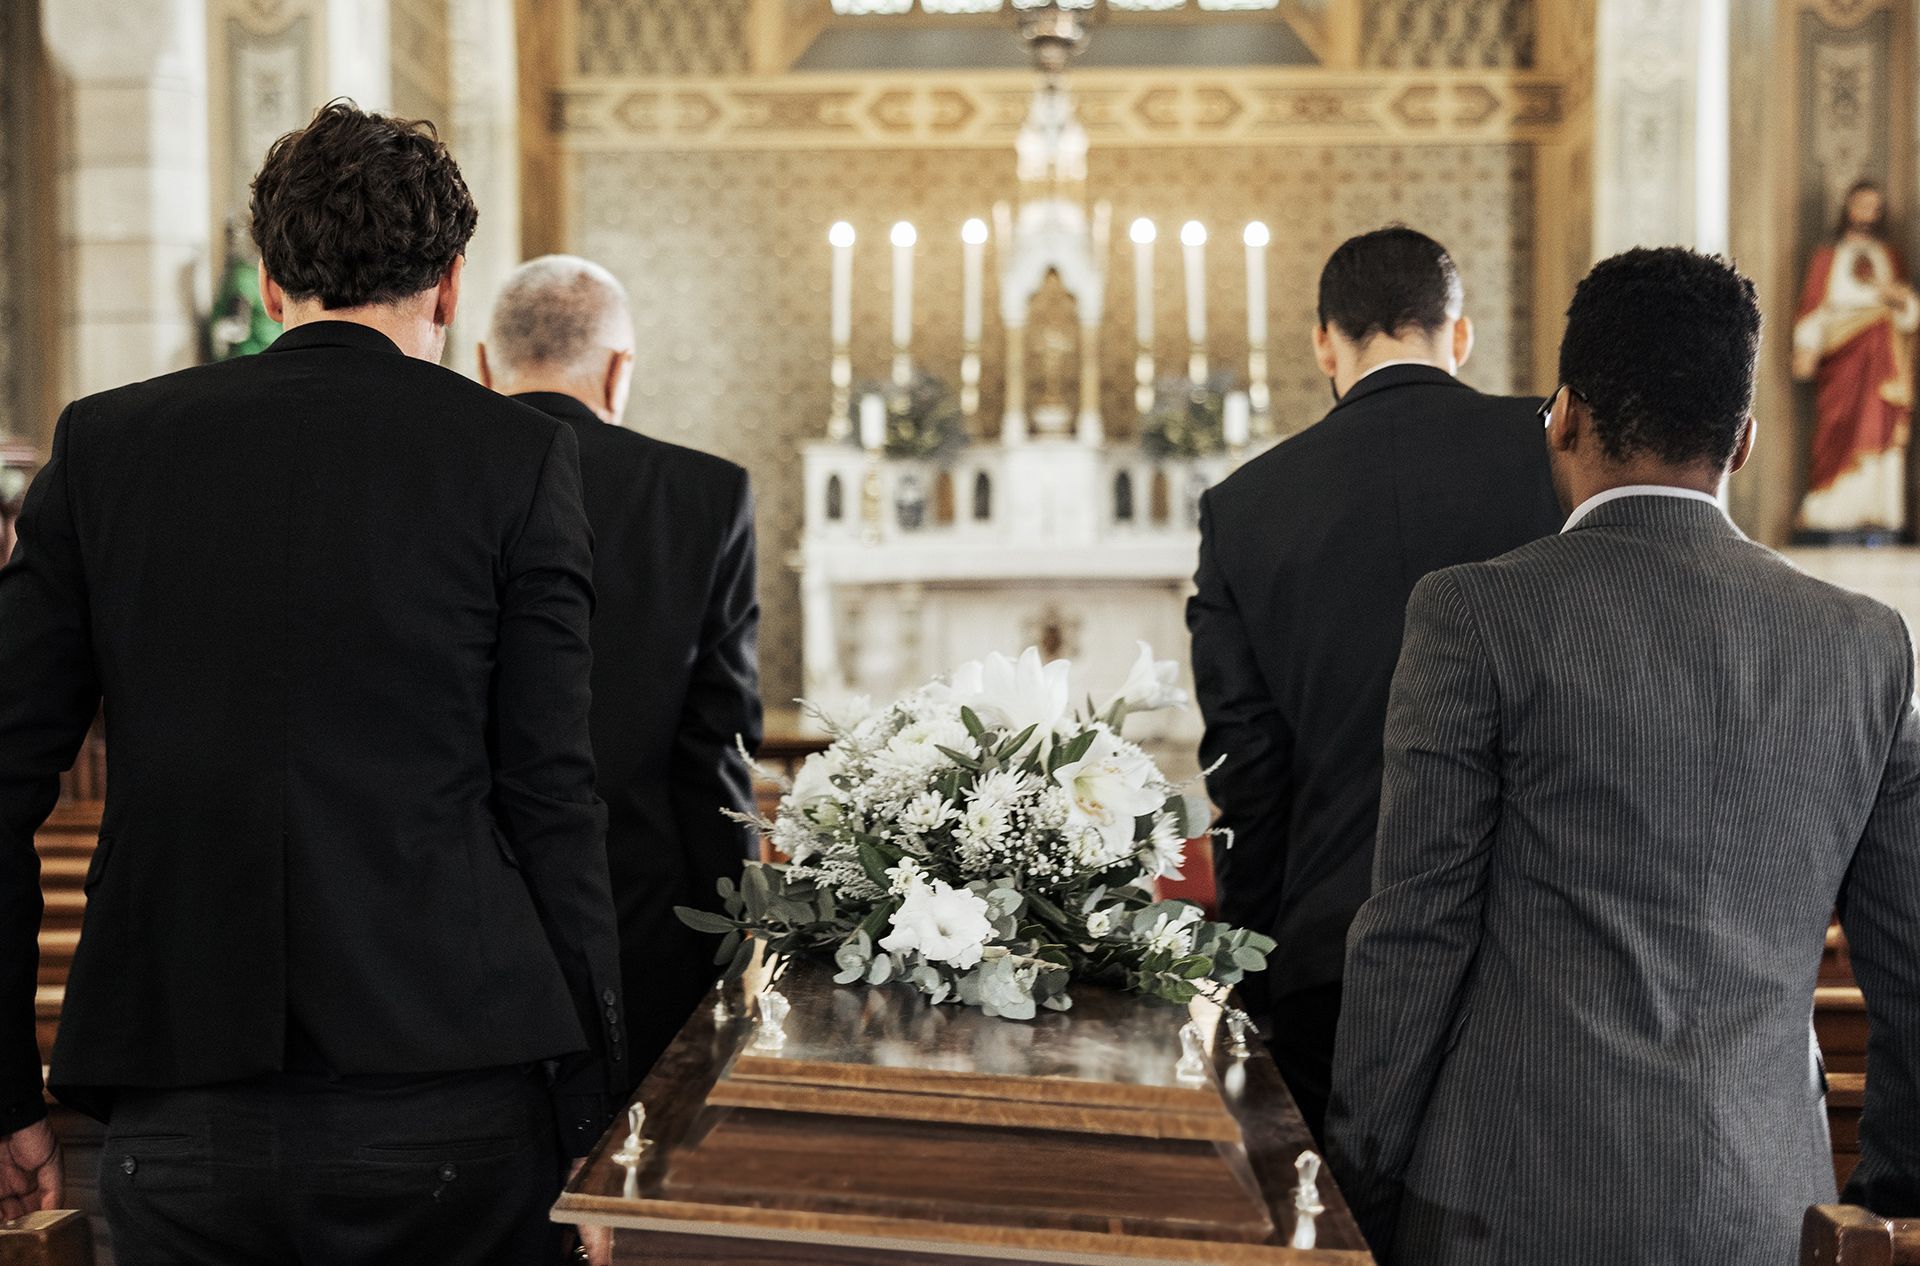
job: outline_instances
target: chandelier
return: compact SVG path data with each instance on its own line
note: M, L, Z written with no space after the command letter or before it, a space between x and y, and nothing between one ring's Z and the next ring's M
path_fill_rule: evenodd
M914 10L917 2L920 12L936 15L960 15L993 14L1009 9L1018 13L1030 13L1045 10L1088 12L1101 8L1116 13L1171 12L1189 8L1203 12L1232 12L1269 11L1277 8L1280 0L832 0L833 13L844 16L885 16L906 14Z

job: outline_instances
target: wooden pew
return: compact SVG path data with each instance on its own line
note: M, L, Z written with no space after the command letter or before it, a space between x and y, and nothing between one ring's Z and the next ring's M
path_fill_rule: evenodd
M1856 1206L1826 1205L1810 1207L1803 1223L1800 1266L1920 1266L1920 1220L1886 1220Z
M93 1238L84 1214L74 1210L30 1214L15 1221L0 1223L0 1266L95 1266Z

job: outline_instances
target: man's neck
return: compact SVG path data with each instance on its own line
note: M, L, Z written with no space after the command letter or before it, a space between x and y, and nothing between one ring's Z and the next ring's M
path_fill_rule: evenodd
M495 390L504 395L515 396L534 394L549 394L569 397L584 406L603 422L615 422L603 405L596 405L588 394L582 392L578 385L558 380L548 380L535 376L527 378L494 383Z
M1344 371L1337 375L1335 385L1338 394L1343 397L1359 382L1374 371L1392 364L1416 364L1429 366L1451 374L1455 366L1437 353L1431 342L1397 340L1377 336L1354 356L1350 367L1343 367Z
M424 317L413 311L419 304L411 303L405 306L386 304L334 309L326 308L316 300L287 303L282 327L288 329L323 321L339 321L365 326L385 335L408 356L438 363L444 351L446 330L433 322L430 309Z
M1726 471L1700 466L1677 467L1661 463L1644 462L1624 465L1612 465L1600 470L1583 472L1576 477L1570 491L1573 510L1597 495L1627 487L1670 487L1703 494L1710 497L1719 498L1725 485Z

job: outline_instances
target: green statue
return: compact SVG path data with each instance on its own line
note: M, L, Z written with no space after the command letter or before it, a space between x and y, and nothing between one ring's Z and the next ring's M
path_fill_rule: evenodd
M213 359L217 361L261 352L279 336L282 327L268 316L260 290L257 266L239 250L237 228L230 220L227 230L227 263L208 320L208 340Z

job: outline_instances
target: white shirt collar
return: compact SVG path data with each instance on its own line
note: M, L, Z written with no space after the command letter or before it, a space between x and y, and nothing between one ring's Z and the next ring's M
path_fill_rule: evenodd
M1663 496L1699 500L1713 505L1724 514L1726 509L1718 497L1695 490L1665 485L1631 485L1609 489L1586 500L1569 517L1561 530L1563 534L1571 530L1595 509L1612 501L1634 496Z
M1382 362L1370 368L1361 374L1348 389L1349 393L1365 379L1383 370L1394 367L1416 365L1447 372L1444 367L1427 360L1411 358L1403 358Z

